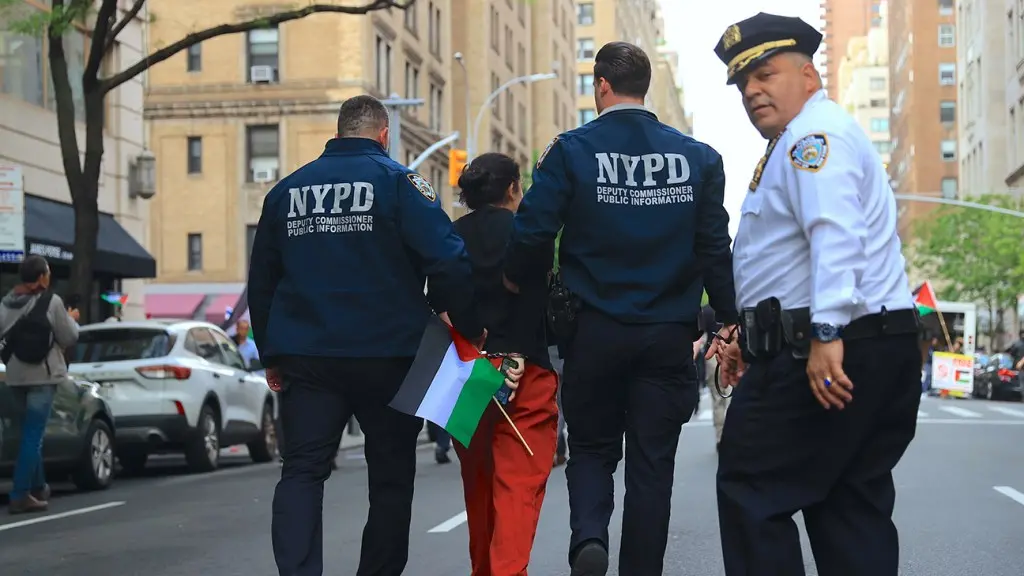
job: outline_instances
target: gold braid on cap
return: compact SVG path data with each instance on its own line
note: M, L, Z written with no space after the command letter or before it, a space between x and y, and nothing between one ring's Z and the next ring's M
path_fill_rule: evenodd
M769 51L787 47L795 46L797 42L794 38L774 41L766 42L743 51L730 60L728 64L728 76L730 79L741 70L747 66L753 61L759 58Z

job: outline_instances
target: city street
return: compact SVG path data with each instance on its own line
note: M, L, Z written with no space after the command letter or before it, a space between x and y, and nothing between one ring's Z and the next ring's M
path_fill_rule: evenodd
M0 570L5 574L50 576L131 575L163 576L200 574L259 576L276 574L269 540L270 500L279 469L277 465L252 465L238 455L221 471L207 475L186 475L180 462L170 459L141 478L121 478L110 492L90 494L61 493L53 499L49 515L13 518L0 514ZM904 576L1020 576L1024 558L1024 404L925 398L922 404L918 436L896 473L899 490L896 518L901 531ZM671 535L664 574L675 576L712 576L722 574L713 483L716 463L708 401L704 399L701 414L685 427L678 462ZM420 451L410 562L406 573L412 576L451 576L468 573L467 541L457 464L437 466L428 445ZM367 510L364 466L359 449L339 454L340 469L328 482L324 513L327 575L354 574L363 520ZM530 574L551 576L568 573L565 557L568 534L564 468L552 473Z

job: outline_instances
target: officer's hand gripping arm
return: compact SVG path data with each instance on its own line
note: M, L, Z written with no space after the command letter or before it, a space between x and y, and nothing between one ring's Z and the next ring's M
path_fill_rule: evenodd
M722 157L713 151L713 161L706 164L702 178L703 185L702 196L698 202L698 215L694 249L701 269L710 304L715 313L716 321L726 325L735 325L738 321L732 263L731 240L728 229L729 217L724 204L725 178Z
M246 295L253 335L257 350L260 354L260 360L263 365L269 367L267 363L268 359L262 356L272 303L276 289L283 275L283 265L275 227L275 214L272 201L273 191L264 202L262 213L255 232L251 254Z
M866 249L867 229L860 194L863 178L860 157L854 147L840 135L819 133L805 136L791 147L787 156L795 185L789 187L793 208L810 244L812 293L811 311L813 323L844 326L850 323L855 309L863 300L858 288L867 265ZM816 148L816 152L801 155L807 148Z
M407 175L400 175L398 186L398 225L404 244L418 256L423 265L423 271L428 277L428 296L432 308L438 312L447 312L454 328L467 339L474 340L481 336L484 328L476 310L470 262L462 239L458 236L450 219L443 209L435 191L422 179L417 187Z
M531 187L523 199L514 219L512 236L506 255L505 276L515 285L521 285L541 269L540 273L547 274L552 254L546 254L563 225L572 195L572 186L566 170L565 145L561 137L553 142L542 156L533 172Z

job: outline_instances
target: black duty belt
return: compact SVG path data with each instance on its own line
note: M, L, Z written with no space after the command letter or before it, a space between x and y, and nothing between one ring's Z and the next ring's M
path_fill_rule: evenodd
M811 337L811 316L809 308L783 309L777 298L769 298L750 308L744 308L741 313L741 341L745 358L749 361L770 359L788 348L796 358L806 358L809 353ZM888 310L883 307L881 312L860 317L853 321L843 329L842 340L849 341L896 335L917 334L919 329L919 316L915 309Z

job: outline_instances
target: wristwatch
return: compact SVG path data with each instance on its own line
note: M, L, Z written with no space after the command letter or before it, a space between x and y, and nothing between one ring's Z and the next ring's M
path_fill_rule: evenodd
M812 338L823 343L829 343L841 339L843 330L844 327L832 324L812 323L811 326Z

